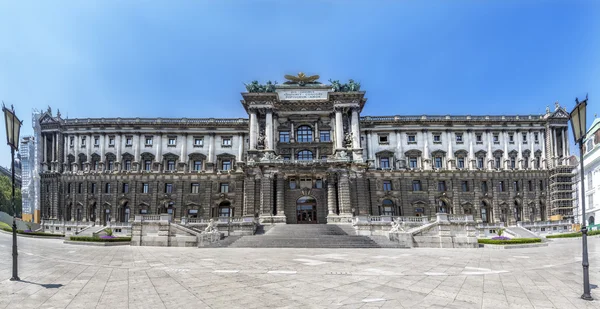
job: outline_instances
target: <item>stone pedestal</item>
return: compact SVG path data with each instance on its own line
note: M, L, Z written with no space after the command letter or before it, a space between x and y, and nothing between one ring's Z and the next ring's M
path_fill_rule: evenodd
M286 222L286 216L281 216L277 215L273 216L266 214L261 214L259 217L259 223L262 224L285 224Z
M412 248L413 246L413 241L412 234L408 233L395 232L391 232L387 234L390 241L397 242L404 248Z
M329 214L327 217L327 224L352 224L353 222L353 216L350 214L338 214L340 215L334 214Z

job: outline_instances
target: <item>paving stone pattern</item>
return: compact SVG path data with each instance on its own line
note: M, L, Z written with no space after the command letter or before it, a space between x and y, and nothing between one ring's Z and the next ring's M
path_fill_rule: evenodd
M579 299L582 288L580 239L563 239L550 241L548 247L507 250L467 249L321 249L287 248L278 249L220 248L212 249L120 246L114 247L93 247L65 245L60 240L19 238L20 282L11 282L10 235L0 234L0 308L313 308L570 308L600 308L600 301L588 302ZM591 237L589 242L591 284L600 284L600 237ZM592 289L592 295L600 300L599 289Z

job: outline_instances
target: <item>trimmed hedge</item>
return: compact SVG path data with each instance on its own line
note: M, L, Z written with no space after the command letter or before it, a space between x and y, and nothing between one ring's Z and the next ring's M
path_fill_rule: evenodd
M574 233L565 233L561 234L547 235L546 238L567 238L582 237L582 233L580 232L576 232ZM588 230L587 235L590 236L600 235L600 230L595 230L593 231L589 231Z
M515 239L505 240L481 239L478 239L478 243L483 244L500 245L521 244L535 243L539 243L541 242L541 238L513 238Z
M12 228L11 225L8 224L4 222L0 222L0 229L4 229L3 230L7 229L11 229L12 232Z
M108 238L104 238L85 236L70 236L70 240L73 241L77 241L98 242L127 242L131 241L131 237L124 237Z
M17 230L17 234L28 235L42 236L57 237L64 237L64 235L62 234L56 234L41 232L25 232L22 230ZM12 228L8 228L0 227L0 229L5 231L11 233L13 232Z

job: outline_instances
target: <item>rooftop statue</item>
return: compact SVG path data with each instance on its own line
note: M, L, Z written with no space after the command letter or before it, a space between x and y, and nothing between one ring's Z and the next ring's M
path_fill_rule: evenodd
M275 92L275 87L277 84L277 82L273 82L269 81L265 84L264 85L259 83L259 82L255 80L248 84L244 83L245 86L248 92L252 93L265 92Z
M316 84L320 82L316 81L321 77L318 75L306 76L303 72L299 72L297 76L289 75L284 75L284 78L288 80L284 83L287 84L298 84L302 86L306 84Z
M361 86L359 82L356 82L352 79L350 79L348 83L344 84L342 84L337 80L332 80L330 79L331 84L334 91L335 92L343 92L360 91L360 86Z

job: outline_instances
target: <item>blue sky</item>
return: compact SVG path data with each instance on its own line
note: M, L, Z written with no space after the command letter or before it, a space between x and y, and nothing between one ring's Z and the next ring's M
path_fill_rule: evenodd
M362 115L456 114L540 114L557 100L571 111L576 96L590 95L590 124L594 114L600 111L600 1L526 1L508 0L486 1L119 1L0 1L0 99L15 106L18 115L25 121L22 135L31 133L31 109L59 108L64 117L246 117L240 102L244 82L275 80L283 83L283 75L303 72L322 75L320 80L352 78L361 82L369 100ZM0 165L10 165L10 150L4 144L0 148Z

